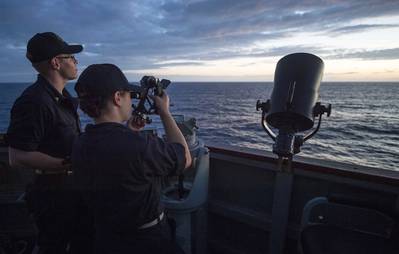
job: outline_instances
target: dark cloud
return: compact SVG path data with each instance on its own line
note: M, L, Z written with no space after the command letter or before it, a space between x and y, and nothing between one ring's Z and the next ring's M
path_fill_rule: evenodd
M336 35L340 35L346 33L362 32L365 31L373 29L377 29L394 28L399 27L399 24L395 24L381 25L377 24L371 25L364 24L366 25L362 25L346 26L337 28L330 30L330 32Z
M272 1L250 0L245 1L237 0L210 0L208 1L196 1L190 4L182 4L177 8L164 8L170 12L166 17L166 26L170 26L172 34L183 36L193 36L201 38L217 38L232 35L252 36L264 32L274 33L284 31L290 32L307 31L323 31L327 28L335 27L339 27L346 24L350 21L365 18L375 17L386 15L398 14L399 1L377 1L373 0L343 1Z
M377 50L359 51L351 52L340 54L330 55L329 58L336 59L342 59L355 58L365 60L395 60L399 59L399 48L394 48L390 49Z
M27 39L38 32L53 31L59 34L67 41L73 43L84 43L85 53L79 55L80 67L99 62L111 62L130 70L151 69L180 65L179 61L188 62L221 59L243 57L265 57L278 56L301 50L310 50L328 55L333 55L315 46L296 45L291 48L274 45L267 49L259 48L255 43L267 41L290 40L292 35L304 32L314 32L334 37L347 33L394 27L399 24L382 24L350 25L352 21L376 17L399 15L399 1L391 0L354 0L350 1L328 0L304 0L300 1L280 0L141 0L134 1L128 0L110 1L88 0L29 0L24 1L0 1L0 42L3 47L0 50L0 80L21 80L30 70L30 66L24 58ZM160 64L169 61L169 64Z

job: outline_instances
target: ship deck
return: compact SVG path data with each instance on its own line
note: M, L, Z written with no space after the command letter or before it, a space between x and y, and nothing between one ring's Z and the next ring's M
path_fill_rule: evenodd
M281 181L281 173L276 169L277 157L271 153L263 151L238 147L223 146L214 144L208 146L210 153L209 199L206 205L195 213L194 220L194 228L197 233L193 238L194 253L270 253L269 241L271 237L287 236L278 240L283 242L284 253L298 253L298 242L303 225L302 218L305 205L315 197L343 197L349 203L353 201L355 205L364 204L370 207L388 207L394 215L399 213L399 171L393 171L316 159L297 156L293 160L291 176L293 182ZM0 147L0 199L2 203L15 200L23 193L25 184L30 181L33 173L28 170L13 170L8 167L7 147ZM276 231L273 221L283 218L287 217L286 234L271 234L272 228ZM280 218L273 214L273 207L279 204L286 196L290 196L288 203L288 209L281 209ZM20 229L20 233L28 234L32 231ZM277 229L285 233L285 227ZM289 194L283 191L289 189Z

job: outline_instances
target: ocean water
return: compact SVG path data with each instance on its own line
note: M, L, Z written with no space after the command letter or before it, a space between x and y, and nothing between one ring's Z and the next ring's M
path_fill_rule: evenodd
M302 146L300 155L303 156L394 170L399 170L399 83L331 83L325 82L321 84L319 102L332 104L332 112L330 117L323 116L323 120L319 132ZM263 130L261 124L261 113L255 110L255 106L258 99L265 101L269 98L273 88L273 83L172 83L168 89L172 104L171 111L175 114L183 114L187 117L195 117L199 126L198 135L207 144L220 144L252 148L271 151L273 142ZM9 121L9 112L14 101L29 83L1 83L0 88L0 133L6 132ZM83 126L91 120L80 111ZM161 124L158 118L154 117L153 125L160 128ZM73 84L68 84L67 89L73 93Z

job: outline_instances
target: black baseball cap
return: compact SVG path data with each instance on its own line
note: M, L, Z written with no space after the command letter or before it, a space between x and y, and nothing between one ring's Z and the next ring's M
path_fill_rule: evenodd
M83 49L82 45L70 45L66 43L63 39L56 34L52 32L45 32L43 33L37 33L28 41L26 57L33 63L35 63L50 59L60 54L73 54L81 52Z
M75 85L75 90L80 98L93 97L107 97L113 94L117 91L128 91L132 93L139 94L142 90L140 86L134 85L129 84L128 80L120 69L116 65L110 64L104 63L106 64L94 64L87 67L81 74Z

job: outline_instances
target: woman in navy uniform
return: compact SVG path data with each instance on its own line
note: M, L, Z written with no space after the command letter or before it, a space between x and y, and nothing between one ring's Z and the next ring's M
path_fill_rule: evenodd
M110 64L94 64L84 70L77 82L75 88L79 96L81 109L94 120L94 124L89 124L74 145L71 159L76 186L83 197L82 201L88 209L88 214L92 216L95 233L95 253L174 253L176 246L164 213L160 200L161 189L160 178L167 176L180 174L183 170L191 165L191 156L186 142L169 111L169 98L165 91L161 97L154 96L157 109L164 126L168 143L157 137L140 134L140 130L144 127L144 121L136 117L132 117L131 92L135 89L128 82L121 70L117 66Z

